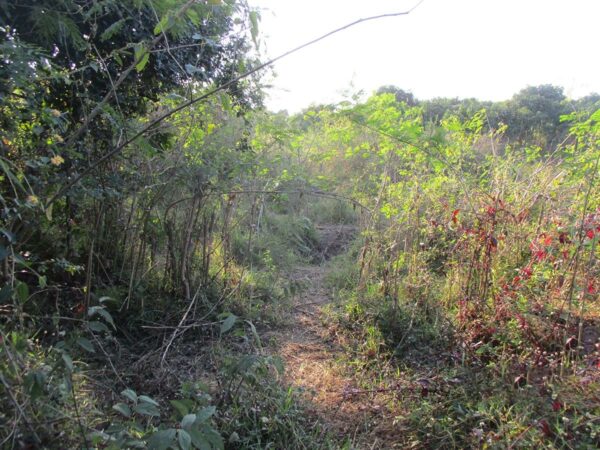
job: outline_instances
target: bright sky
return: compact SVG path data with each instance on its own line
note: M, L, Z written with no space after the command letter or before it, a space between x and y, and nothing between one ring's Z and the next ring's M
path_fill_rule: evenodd
M411 92L419 99L438 97L474 97L487 100L505 100L527 85L550 84L563 86L568 97L577 98L592 92L600 92L600 40L597 35L600 18L600 0L425 0L418 8L408 15L359 24L282 60L275 64L276 77L272 81L266 106L275 111L283 109L296 112L312 103L325 103L343 100L345 92L355 93L360 90L370 93L383 85L391 84ZM417 0L249 0L250 5L262 8L261 32L263 49L270 58L296 46L357 19L378 14L405 11L417 4Z

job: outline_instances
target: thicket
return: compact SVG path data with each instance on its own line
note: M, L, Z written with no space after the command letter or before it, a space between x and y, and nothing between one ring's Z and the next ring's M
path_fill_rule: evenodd
M258 14L243 1L118 0L0 0L0 264L0 446L8 448L334 448L343 446L305 414L300 396L280 383L284 366L262 343L261 332L285 322L290 298L298 288L287 276L298 263L321 263L330 252L318 238L317 224L357 224L360 236L347 253L332 260L329 278L340 302L331 322L352 337L349 352L367 380L382 379L394 384L399 370L419 374L423 367L436 368L439 387L399 396L394 407L411 406L396 419L409 431L404 442L430 447L531 446L590 448L599 445L597 241L600 230L600 199L597 188L600 129L597 95L571 102L556 86L530 87L503 104L439 99L424 102L390 86L362 102L315 107L295 116L267 113L261 107L260 74L240 77L258 66Z
M449 111L439 123L427 120L427 105L400 103L394 93L381 93L363 103L307 113L307 138L320 174L331 178L341 192L360 201L369 212L361 217L362 238L354 257L343 256L335 260L329 282L338 289L340 308L331 316L355 343L348 350L348 364L362 372L365 392L392 391L398 395L389 402L406 434L400 446L421 445L434 448L506 447L592 448L598 445L599 382L598 271L599 195L596 187L599 156L600 110L582 110L555 118L568 132L556 148L523 144L520 138L513 140L506 125L491 127L487 109L481 109L465 120ZM415 393L397 385L411 376L418 380ZM345 178L335 175L344 166Z
M314 240L313 225L291 217L289 222L265 205L268 195L258 192L278 178L280 163L268 160L271 149L255 151L261 145L249 112L261 101L256 77L237 78L259 64L256 55L258 14L243 1L114 1L0 1L0 108L1 258L2 264L0 363L0 446L10 448L168 448L224 448L226 436L233 447L250 448L274 440L294 441L286 427L300 426L287 417L297 417L292 392L286 393L273 376L281 370L279 360L265 356L254 324L246 319L270 317L262 307L266 303L276 318L287 288L280 269L294 257L305 257ZM258 403L279 413L279 421L259 426L246 413ZM172 344L185 334L199 343L215 342L219 345L191 353ZM226 83L227 89L188 108L176 108ZM211 372L218 388L199 379ZM218 337L236 332L231 344Z

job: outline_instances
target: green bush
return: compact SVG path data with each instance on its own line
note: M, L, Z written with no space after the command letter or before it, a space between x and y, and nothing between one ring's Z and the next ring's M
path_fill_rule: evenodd
M323 224L351 224L356 222L357 214L355 207L349 202L345 200L326 198L319 198L309 204L307 208L306 214L314 223Z

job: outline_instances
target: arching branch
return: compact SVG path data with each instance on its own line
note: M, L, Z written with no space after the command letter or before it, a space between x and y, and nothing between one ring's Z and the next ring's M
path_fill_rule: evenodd
M305 48L313 45L331 36L354 26L370 21L407 15L416 9L424 0L422 0L412 8L403 12L390 13L377 15L359 19L320 36L290 50L268 61L253 68L223 84L214 88L202 95L198 97L185 102L178 106L160 115L151 121L131 137L115 147L103 156L91 164L84 170L61 188L58 192L51 197L45 205L48 207L61 197L83 178L89 174L97 167L119 153L127 146L132 143L158 124L176 113L208 98L230 87L239 81L252 75L282 59Z

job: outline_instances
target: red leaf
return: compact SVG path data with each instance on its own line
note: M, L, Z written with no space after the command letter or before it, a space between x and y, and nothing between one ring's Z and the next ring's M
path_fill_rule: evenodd
M550 437L552 436L552 432L548 423L545 419L543 419L539 421L539 426L541 430L545 436Z
M460 211L459 209L455 209L452 214L452 221L455 225L458 221L458 215Z
M562 409L563 407L562 403L558 400L554 400L552 403L552 408L554 412L556 412Z
M544 250L537 250L534 255L537 261L539 262L543 260L547 256L547 252Z
M586 231L586 235L589 239L593 239L595 235L594 231L593 229L589 229Z
M590 294L595 294L596 292L596 290L593 279L588 282L587 289L587 293Z

